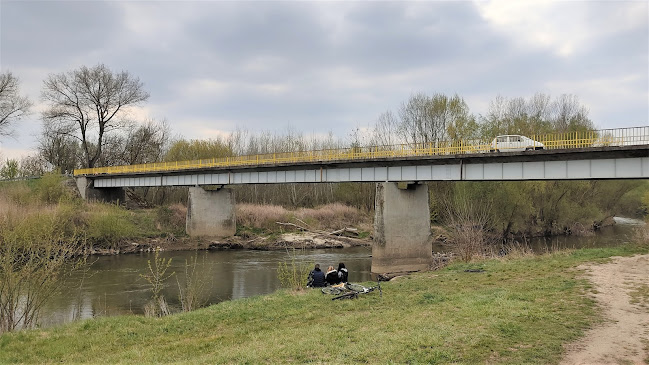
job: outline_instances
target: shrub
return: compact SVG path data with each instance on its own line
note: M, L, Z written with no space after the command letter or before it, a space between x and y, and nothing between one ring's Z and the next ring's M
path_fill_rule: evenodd
M197 309L203 306L207 303L205 283L204 277L211 277L211 275L204 276L204 273L197 271L198 258L196 253L190 260L185 260L184 271L184 280L182 281L176 276L179 292L179 299L183 311L186 312ZM203 265L205 264L205 260L203 260Z
M33 192L34 198L43 203L52 204L69 201L75 198L71 190L66 184L69 179L59 174L49 173L44 175L40 178L33 181Z
M169 206L162 206L156 209L156 217L157 229L165 231L171 231L177 233L184 232L186 224L186 220L187 208L182 204L174 204Z
M278 263L278 267L277 272L281 287L296 290L301 290L306 288L307 281L309 273L314 264L310 262L299 261L295 249L290 252L286 251L289 255L289 259Z
M102 203L92 203L88 214L87 225L87 236L92 242L104 247L112 246L114 249L120 240L135 237L137 230L131 218L131 214L118 206Z
M50 207L37 210L27 209L10 211L0 216L0 332L14 330L20 327L27 328L33 326L36 322L41 308L59 289L65 275L79 268L85 261L85 251L84 241L79 238L70 220L71 212Z
M165 285L165 282L176 273L174 272L167 274L167 271L172 263L172 258L165 259L159 255L160 251L156 249L154 257L153 264L151 260L147 260L148 268L148 273L139 275L150 284L152 295L152 299L145 305L144 310L146 317L155 317L164 316L170 314L170 310L164 297L161 292Z

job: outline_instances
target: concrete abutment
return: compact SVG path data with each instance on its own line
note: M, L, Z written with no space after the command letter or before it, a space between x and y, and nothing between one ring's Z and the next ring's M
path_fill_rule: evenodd
M424 184L410 183L377 183L376 191L374 227L374 241L372 247L372 259L371 272L377 274L410 272L428 269L432 261L432 239L430 225L428 186Z
M186 232L190 236L228 237L233 236L236 232L235 198L234 193L231 189L222 187L206 190L204 187L189 187L186 226Z
M76 177L75 180L76 184L82 199L90 201L99 201L120 204L125 204L126 198L126 194L124 189L120 187L104 188L95 188L93 179L85 177Z

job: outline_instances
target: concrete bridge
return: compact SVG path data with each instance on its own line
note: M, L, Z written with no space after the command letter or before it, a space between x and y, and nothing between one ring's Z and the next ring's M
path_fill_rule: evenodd
M432 253L427 181L583 180L588 179L649 179L649 127L642 127L639 134L636 128L629 138L620 138L604 146L594 146L594 139L579 138L578 134L554 146L545 139L546 149L510 152L490 152L487 145L467 144L463 146L415 146L383 148L375 147L321 151L237 157L229 158L78 170L74 172L83 198L112 201L125 199L124 187L167 186L189 186L189 191L186 229L190 236L233 236L236 230L235 198L230 186L240 184L255 184L345 182L376 182L376 191L372 272L377 273L416 271L426 269L431 263Z

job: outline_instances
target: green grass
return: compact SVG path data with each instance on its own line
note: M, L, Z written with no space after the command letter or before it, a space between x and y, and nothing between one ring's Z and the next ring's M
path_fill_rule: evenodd
M88 320L50 329L6 334L0 337L0 363L51 363L55 362L130 363L182 362L191 363L432 363L465 363L540 364L557 363L561 357L564 344L574 341L590 326L599 320L597 307L585 293L592 289L575 268L585 262L604 262L611 256L649 252L648 247L626 246L617 248L589 249L509 260L490 260L478 263L452 265L441 271L415 274L382 284L383 296L376 292L361 296L356 300L334 301L314 289L303 292L280 291L275 294L226 302L193 312L156 319L127 316ZM481 268L485 272L464 272L468 268Z
M649 308L649 285L645 284L631 284L633 287L629 294L630 294L631 298L630 303L638 305L644 308Z

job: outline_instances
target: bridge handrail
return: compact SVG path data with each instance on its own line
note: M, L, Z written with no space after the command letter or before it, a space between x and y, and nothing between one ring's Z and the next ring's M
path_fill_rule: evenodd
M363 159L402 157L454 155L463 154L486 153L493 151L492 141L477 140L459 140L457 141L439 141L427 143L406 144L383 146L354 147L309 151L287 152L237 156L186 161L161 162L133 165L103 167L79 169L74 170L74 176L175 171L191 169L217 167L236 167L269 165L289 163L312 162L339 162ZM542 143L545 149L564 149L609 146L624 146L649 144L649 126L572 132L529 136L533 141Z

